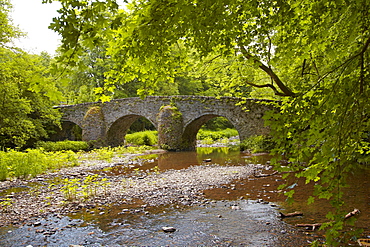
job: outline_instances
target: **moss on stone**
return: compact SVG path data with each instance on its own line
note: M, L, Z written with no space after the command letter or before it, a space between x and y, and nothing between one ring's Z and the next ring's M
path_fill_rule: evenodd
M161 148L169 150L181 150L181 146L182 138L181 139L183 128L183 121L182 114L174 104L170 105L162 106L158 115L158 142Z

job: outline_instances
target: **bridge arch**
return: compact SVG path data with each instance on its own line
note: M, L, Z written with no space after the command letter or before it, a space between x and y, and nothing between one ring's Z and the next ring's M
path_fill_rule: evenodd
M55 128L54 133L50 135L49 139L53 141L63 141L65 140L78 141L82 140L82 128L77 124L71 121L62 121L61 124L60 128L56 127Z
M128 114L130 115L126 115L119 118L111 124L107 132L107 139L106 141L107 145L112 146L116 146L123 145L125 140L125 137L129 129L133 123L137 120L142 117L146 118L145 117L140 115L134 114ZM149 119L148 120L155 126L153 122Z
M210 120L217 117L224 117L224 116L212 114L205 114L195 119L184 127L184 131L182 137L183 142L184 146L184 150L195 150L197 138L196 137L201 127ZM225 118L229 120L234 127L235 127L233 123L226 117Z

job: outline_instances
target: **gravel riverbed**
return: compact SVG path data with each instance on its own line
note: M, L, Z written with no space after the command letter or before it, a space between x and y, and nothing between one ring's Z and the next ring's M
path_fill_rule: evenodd
M53 173L44 174L28 180L19 179L0 182L0 198L3 202L8 201L10 205L1 207L0 218L0 226L12 225L17 226L39 217L50 216L58 217L84 209L99 208L110 205L129 204L134 201L138 201L142 203L141 207L171 204L194 205L207 202L203 195L203 190L217 187L231 182L236 179L245 178L253 173L255 166L251 165L239 166L221 166L214 164L195 166L180 170L167 170L162 173L156 172L142 172L137 170L128 174L108 175L102 172L94 185L96 189L92 195L82 198L83 182L87 177L94 175L116 166L133 167L132 155L124 158L114 159L110 162L96 161L83 162L78 167L65 168ZM67 200L64 192L66 183L62 179L74 180L77 184L71 200Z

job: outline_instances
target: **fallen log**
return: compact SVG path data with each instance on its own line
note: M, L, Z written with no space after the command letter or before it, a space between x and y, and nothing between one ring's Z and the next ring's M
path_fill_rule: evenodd
M285 214L281 212L280 213L280 217L283 218L290 217L303 216L303 213L301 212L296 212Z
M297 224L294 226L299 227L305 227L309 228L307 227L311 228L312 232L313 231L317 228L318 228L323 224L321 223L316 223L312 224Z
M370 246L370 239L358 239L357 242L358 242L360 246Z
M345 219L347 219L353 216L355 216L355 215L360 213L360 210L356 209L354 209L354 210L345 215Z
M322 223L315 223L313 224L297 224L294 226L301 227L308 227L312 228L312 231L314 231L314 230L322 225ZM345 215L345 220L355 215L360 213L360 210L356 209L354 209L354 210ZM281 212L280 214L282 214Z

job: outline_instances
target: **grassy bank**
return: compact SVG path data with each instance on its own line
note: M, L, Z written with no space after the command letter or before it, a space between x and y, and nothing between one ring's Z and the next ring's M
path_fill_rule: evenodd
M158 143L157 131L145 131L126 135L126 143L138 145L135 147L118 147L112 148L108 147L86 151L90 146L84 142L74 142L70 141L56 142L43 142L38 144L39 148L26 150L21 152L14 150L0 151L0 181L15 178L30 178L42 173L56 170L61 168L68 167L77 166L79 162L85 159L111 161L114 156L123 156L128 153L142 153ZM211 144L215 142L219 142L228 143L228 138L239 135L235 129L227 129L216 131L205 130L201 129L198 133L197 138L207 144ZM240 145L240 150L248 149L252 152L264 152L273 149L273 144L268 137L259 136L255 136L243 141Z
M141 146L139 147L119 147L111 148L109 147L97 149L90 151L81 151L75 152L70 150L56 151L46 151L42 148L36 149L29 149L22 152L9 149L6 151L0 151L0 181L16 178L31 178L43 173L57 170L66 167L70 167L77 166L81 160L104 160L110 162L114 156L123 156L129 153L140 153L153 148L146 146Z

